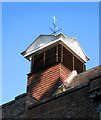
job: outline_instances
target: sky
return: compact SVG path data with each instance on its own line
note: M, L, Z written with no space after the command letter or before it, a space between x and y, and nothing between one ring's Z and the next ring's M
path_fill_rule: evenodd
M46 35L51 34L49 27L53 28L51 21L52 22L53 21L52 16L55 16L57 20L56 23L57 27L59 28L63 27L62 33L67 36L77 38L78 41L86 54L90 59L86 64L88 70L99 65L99 3L97 2L65 2L13 2L15 3L9 2L4 2L6 3L2 3L2 100L1 104L7 103L8 102L12 100L17 96L21 94L26 92L27 80L27 74L30 73L30 62L23 57L20 53L24 51L40 34L44 34Z

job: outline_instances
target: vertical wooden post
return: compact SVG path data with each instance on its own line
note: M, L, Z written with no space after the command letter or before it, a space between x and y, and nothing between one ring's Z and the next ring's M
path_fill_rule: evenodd
M61 62L63 62L63 46L61 44Z
M84 63L84 69L86 72L86 65Z
M84 62L83 65L83 71L85 71L84 68Z
M44 63L43 62L44 65L43 66L45 67L45 50L44 53L44 58L43 56L44 61L43 59Z
M73 57L73 71L75 68L74 58L74 54Z
M56 47L56 62L58 62L58 44Z
M83 71L86 71L86 67L84 63L83 64Z

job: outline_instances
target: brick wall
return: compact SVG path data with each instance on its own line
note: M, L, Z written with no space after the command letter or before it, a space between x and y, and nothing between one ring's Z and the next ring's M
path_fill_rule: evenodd
M0 109L2 109L2 117L5 118L24 118L25 105L26 99L26 94L24 94L20 96L15 98L15 100L14 100L3 105L2 105Z
M54 93L57 89L60 84L61 86L61 84L68 76L71 71L66 67L63 64L59 63L55 65L53 65L53 66L39 72L32 74L28 76L27 91L29 93L38 100L41 99L48 97L54 94Z
M25 93L23 94L16 97L15 96L15 100L13 100L7 103L2 105L1 107L0 105L0 110L2 110L2 116L0 116L0 117L5 118L23 118L27 116L27 113L28 105L30 105L35 102L36 102L36 100Z
M90 100L88 92L89 90L89 85L87 84L83 85L82 85L78 87L76 87L72 89L62 93L56 96L53 96L49 98L45 101L46 100L42 101L38 101L40 102L36 104L34 104L31 106L29 106L28 115L29 118L63 118L61 119L66 118L84 118L89 119L89 118L93 120L93 119L98 118L99 118L99 114L100 113L96 112L96 104L95 104Z

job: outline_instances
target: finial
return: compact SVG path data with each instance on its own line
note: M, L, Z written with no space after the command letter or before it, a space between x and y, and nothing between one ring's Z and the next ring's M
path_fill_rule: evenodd
M54 25L54 30L49 27L49 29L54 33L51 33L55 35L58 31L59 31L63 29L63 28L58 29L55 24L55 22L57 19L56 20L55 16L52 17L54 20L55 21L51 23ZM57 30L56 31L56 29L57 29Z

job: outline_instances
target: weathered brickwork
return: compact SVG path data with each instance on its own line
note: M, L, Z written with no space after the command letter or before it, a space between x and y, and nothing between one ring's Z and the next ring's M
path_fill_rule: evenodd
M101 73L96 74L94 77L91 77L89 78L90 82L90 88L91 90L96 89L100 87L101 87L100 84L101 86L101 81L99 81L99 77L101 80Z
M36 100L25 93L21 95L20 95L14 98L16 99L12 101L5 104L1 106L0 107L1 111L2 109L2 116L0 117L5 118L26 118L24 117L28 115L26 115L27 113L28 105L30 105L35 102L36 102Z
M58 96L54 96L51 100L51 98L45 102L42 103L38 105L38 104L31 106L30 106L28 111L29 115L28 117L31 118L99 118L99 114L96 111L96 104L93 104L90 100L88 92L89 90L89 85L86 85L76 89L69 91L69 90L63 93L60 93L62 94Z
M38 100L46 98L54 94L54 93L57 89L60 84L61 86L62 81L63 83L64 81L69 75L71 71L61 63L59 63L51 67L36 73L30 75L29 73L27 87L27 92L29 93ZM97 67L92 69L77 75L74 79L69 85L68 87L69 89L84 83L89 81L88 77L96 74L100 72L98 71L101 71L101 67Z
M54 93L61 84L68 76L71 71L62 64L60 63L58 64L57 64L51 67L41 71L28 76L27 91L29 93L38 100L41 99L48 97L54 94Z
M25 105L26 99L26 94L24 94L20 96L18 97L20 98L16 97L18 98L14 98L16 99L12 101L6 104L4 104L3 107L2 105L0 109L2 109L2 117L5 118L17 118L15 117L20 118L24 118Z

